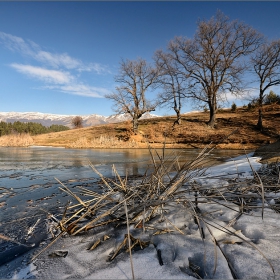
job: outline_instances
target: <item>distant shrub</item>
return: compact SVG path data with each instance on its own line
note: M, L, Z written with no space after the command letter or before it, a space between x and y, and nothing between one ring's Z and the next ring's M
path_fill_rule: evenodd
M48 132L56 132L69 130L69 127L62 125L58 125L55 124L51 125L48 129L47 127Z
M258 98L255 98L251 100L252 101L248 103L247 108L248 106L248 111L250 111L254 109L258 106Z
M71 123L74 127L75 128L82 128L83 126L83 121L82 117L78 116L74 117L71 121Z
M247 106L249 112L250 111L253 109L253 105L250 103L249 102Z
M224 113L227 112L223 109L225 108L223 108L219 106L218 105L217 112L218 113Z
M264 104L268 105L266 104L280 103L280 96L276 94L272 91L270 91L268 95L264 98Z
M234 102L231 107L231 111L234 112L236 112L237 108L237 106Z

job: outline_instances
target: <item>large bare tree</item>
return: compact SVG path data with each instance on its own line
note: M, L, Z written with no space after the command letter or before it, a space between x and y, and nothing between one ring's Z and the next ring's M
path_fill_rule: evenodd
M169 53L165 53L161 50L157 50L154 56L155 62L158 69L159 75L157 81L163 91L158 94L160 104L162 107L167 106L165 107L173 108L176 114L176 120L174 121L174 125L176 124L181 125L181 111L182 107L183 99L187 97L188 91L187 93L186 81L186 77L176 70L178 70L177 63L172 57Z
M266 96L265 92L269 87L280 85L280 39L275 41L267 42L260 47L254 54L251 59L253 66L254 71L258 78L259 86L259 95L258 99L259 111L257 126L262 132L263 128L263 106L264 100Z
M138 133L138 121L141 116L145 113L150 112L155 110L157 103L150 101L146 99L146 94L149 89L152 89L155 84L154 83L157 77L157 70L158 69L154 68L143 59L141 58L135 60L122 60L120 64L119 74L116 76L115 81L120 84L116 88L116 92L109 94L105 95L106 98L113 100L114 104L114 110L117 114L124 113L128 113L132 117L133 125L133 129L134 133Z
M169 44L168 49L179 66L178 70L186 75L192 88L192 97L197 100L207 103L209 108L210 114L208 125L214 127L216 118L217 104L226 93L229 92L236 94L240 93L242 89L242 80L241 78L245 68L245 64L241 59L250 54L258 47L262 40L262 36L255 30L249 26L237 20L230 21L222 12L218 11L216 15L207 21L203 20L198 22L198 28L193 39L189 39L182 37L175 37Z

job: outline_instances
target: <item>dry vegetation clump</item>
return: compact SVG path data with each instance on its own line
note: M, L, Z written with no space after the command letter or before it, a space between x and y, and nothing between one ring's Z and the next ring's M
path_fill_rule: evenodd
M271 193L280 193L280 173L278 164L264 166L257 174L252 166L253 179L245 179L238 175L233 179L228 179L228 184L218 184L213 188L198 182L197 178L205 175L206 170L203 163L212 149L205 148L197 157L180 165L178 160L180 156L173 151L168 153L164 148L161 155L150 148L152 166L147 171L144 176L136 179L130 179L126 177L121 177L113 165L114 178L106 178L90 163L91 168L100 176L102 183L100 192L90 188L80 187L78 192L73 191L57 179L61 185L61 189L76 200L76 205L67 205L61 219L56 221L55 225L57 231L54 235L53 241L33 258L34 260L60 237L65 234L76 235L105 226L112 226L114 231L124 232L123 239L108 256L108 261L111 261L124 250L128 252L137 247L143 249L151 243L153 235L164 234L179 234L186 235L187 228L182 224L178 225L172 222L172 214L185 212L184 217L198 226L201 239L204 245L206 233L212 237L214 251L220 250L226 260L234 278L237 277L230 261L215 235L213 229L223 232L227 235L247 244L258 251L267 261L273 271L273 267L263 254L252 241L246 239L235 231L232 227L241 216L249 214L259 208L263 211L267 206L280 214L280 203L279 199L273 204L265 203L272 199ZM226 225L224 220L220 220L222 208L233 212L232 218ZM91 251L111 237L105 234L102 238L97 238L90 248ZM140 238L139 232L144 233L145 238ZM192 268L190 263L188 269L196 273ZM215 275L215 266L213 271Z
M132 121L124 121L124 122L113 124L112 123L110 128L114 131L114 135L120 140L125 141L135 140L138 139L140 144L141 140L142 142L142 137L138 137L144 134L143 133L142 131L139 131L139 133L135 133L134 134Z
M90 143L86 137L83 137L79 138L76 140L72 142L74 143L69 144L69 147L72 148L89 148L91 146Z
M137 143L134 139L125 141L117 138L113 136L106 135L102 135L100 136L95 138L91 140L90 140L85 137L78 138L76 141L74 141L68 145L68 147L73 148L133 148L137 147Z
M5 147L27 147L34 144L33 138L29 135L31 134L24 133L22 134L15 134L5 135L0 137L0 146Z

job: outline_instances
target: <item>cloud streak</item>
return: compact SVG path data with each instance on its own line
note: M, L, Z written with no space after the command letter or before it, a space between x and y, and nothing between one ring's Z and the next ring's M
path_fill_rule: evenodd
M93 97L102 98L104 95L109 93L109 91L103 88L97 87L93 87L86 85L77 82L75 78L68 72L56 70L51 70L40 67L36 67L36 66L13 63L10 66L19 72L30 77L35 79L40 80L47 84L40 89L47 89L54 90L70 94L89 97Z
M28 43L21 38L13 35L2 32L0 32L0 43L2 44L8 49L12 51L21 53L21 54L30 56L34 55L34 52L37 48L37 51L39 47L36 43L32 42Z
M80 72L93 72L97 74L110 73L110 71L103 65L96 63L85 63L78 59L72 57L65 53L54 53L43 50L38 44L30 40L25 40L22 38L2 32L0 32L0 43L10 51L20 53L22 56L31 58L40 63L42 66L35 66L26 64L12 63L9 65L18 72L27 76L30 78L36 79L42 81L45 85L40 88L54 90L70 94L91 97L102 97L110 91L103 88L89 86L79 81Z
M48 66L55 68L60 68L60 67L71 70L76 70L80 72L85 71L89 72L93 71L99 74L111 72L106 67L98 63L83 63L80 59L73 58L66 53L58 54L60 53L53 53L46 51L42 50L40 46L34 42L30 40L25 40L19 37L9 34L0 31L0 43L4 45L8 49L14 52L17 52L24 56L28 56L34 59L39 62L43 63Z
M30 76L30 77L38 79L47 83L62 84L67 84L74 80L74 78L70 75L71 74L66 72L55 70L51 70L40 67L36 67L36 66L13 63L10 66L15 69L19 72L26 75Z
M92 87L82 84L68 84L70 85L56 86L48 86L45 88L54 89L63 92L81 96L90 97L102 98L104 95L109 93L109 90L107 90L103 88L96 87Z

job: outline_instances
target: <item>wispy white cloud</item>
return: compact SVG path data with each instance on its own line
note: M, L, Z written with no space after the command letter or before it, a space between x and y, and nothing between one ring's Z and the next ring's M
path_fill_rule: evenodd
M81 66L76 69L80 72L86 71L89 72L93 71L97 73L98 74L106 73L110 73L112 72L108 69L109 68L98 63L90 63L87 65L79 65Z
M96 97L101 98L105 96L103 95L109 93L109 90L103 89L105 88L93 87L82 84L68 84L70 85L47 86L44 88L54 89L59 91L76 95L84 96L89 97Z
M21 54L30 56L34 55L34 51L38 48L38 45L34 43L35 42L29 43L25 42L22 38L9 34L2 32L0 32L0 43L4 45L7 48L12 51L21 53Z
M4 45L7 48L12 51L17 52L24 56L28 56L48 66L55 68L62 68L75 70L81 72L85 71L89 72L93 71L97 73L97 74L108 73L110 72L107 67L102 65L98 63L85 63L78 59L74 58L70 56L66 53L54 53L43 50L39 45L34 42L30 40L24 40L23 38L2 32L0 32L0 43Z
M30 40L25 40L16 36L2 32L0 32L0 43L10 50L19 53L23 56L31 58L41 65L39 66L35 66L26 64L12 63L9 65L18 72L34 79L42 81L45 85L39 88L54 90L70 94L92 97L102 97L110 91L103 88L86 85L78 80L82 72L94 72L98 74L106 73L110 73L106 67L97 63L85 63L78 59L72 57L66 53L54 53L44 50L36 43Z
M242 91L237 94L236 95L230 92L223 92L220 97L221 97L221 101L230 105L233 103L245 104L251 101L252 99L257 98L259 93L257 88L244 88Z
M13 63L10 66L19 72L33 78L43 81L47 85L40 87L43 89L49 89L71 94L90 97L97 97L101 98L105 96L104 95L109 93L109 90L103 88L90 86L80 83L68 72L61 71L57 70L51 70L40 67L36 67L36 66Z
M59 54L55 54L48 52L44 51L40 51L35 54L35 58L36 60L44 63L56 68L63 67L67 69L75 69L81 67L82 64L83 66L82 62L76 59L70 57L67 53Z
M66 72L55 70L51 70L40 67L36 67L36 66L13 63L10 66L15 69L19 72L29 76L43 81L47 83L62 84L66 84L70 83L70 82L75 79L70 75L71 74Z

